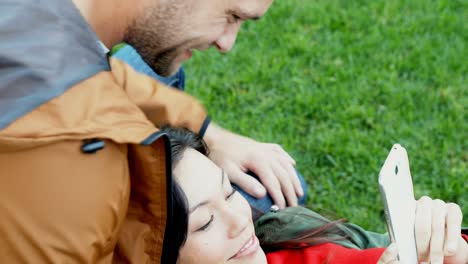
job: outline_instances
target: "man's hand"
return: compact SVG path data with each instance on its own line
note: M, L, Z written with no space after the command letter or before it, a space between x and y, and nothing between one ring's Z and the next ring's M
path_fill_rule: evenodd
M301 184L294 168L295 162L287 152L280 146L276 144L263 143L241 136L234 134L211 123L206 132L204 138L207 143L210 150L210 159L225 170L231 181L245 191L255 197L260 198L264 197L267 190L275 204L282 208L286 207L286 203L290 206L296 206L298 203L298 198L304 194ZM249 171L256 173L261 183L246 173Z

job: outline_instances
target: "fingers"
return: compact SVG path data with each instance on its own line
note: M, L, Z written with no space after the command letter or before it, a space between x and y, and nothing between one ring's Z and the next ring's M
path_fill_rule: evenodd
M294 188L295 193L296 195L296 199L297 197L301 197L305 194L298 176L294 168L295 162L294 160L280 145L276 144L265 144L267 145L272 149L274 150L276 154L279 154L278 159L283 169L288 176ZM275 169L275 173L277 172ZM292 206L292 204L288 205Z
M377 264L395 264L399 263L398 258L398 251L397 247L395 243L392 243L384 252L379 259L379 260Z
M295 161L282 147L276 144L265 143L261 143L242 137L235 137L234 144L231 139L230 144L217 148L213 148L210 157L216 164L225 169L233 183L237 185L247 193L257 198L262 198L268 192L274 203L280 208L284 208L287 204L295 207L298 203L298 197L302 197L304 193L302 185L294 168ZM258 181L244 172L249 170L256 174L260 181Z
M282 147L276 144L262 143L261 146L267 149L262 156L258 156L251 157L245 167L255 173L267 190L275 204L281 209L287 206L298 206L298 196L302 197L304 194L301 183L295 170L292 164L295 161L284 151Z
M463 215L459 206L452 203L446 203L438 199L433 200L426 196L417 201L415 224L415 231L418 254L418 258L420 262L437 264L441 264L453 255L456 259L459 254L458 250L459 248L460 234Z
M451 256L455 254L457 250L458 246L458 242L460 241L460 233L462 222L463 215L461 210L459 206L453 203L448 203L447 205L446 228L446 232L445 247L444 251L446 256Z
M234 165L224 167L225 171L229 177L230 181L235 184L243 190L249 194L259 199L264 197L266 194L266 190L262 184L257 180L251 176L247 174Z
M273 171L271 166L263 158L258 160L258 158L250 161L248 168L257 175L271 197L274 203L281 209L286 208L286 202L282 192L282 187L278 179Z
M446 205L443 201L439 200L434 200L432 203L432 232L430 246L430 263L435 264L443 264L444 256L443 247L444 249L445 233L445 229L446 209Z
M286 171L281 165L277 164L272 164L273 168L281 187L281 189L286 200L288 206L297 206L298 204L298 199L296 193L295 188L289 174Z
M297 197L301 197L305 194L303 189L297 173L293 166L288 162L283 159L279 161L280 166L281 166L279 171L275 169L275 173L279 172L285 175L284 177L292 184L295 194L295 198L297 201Z
M303 187L300 180L299 181L299 177L296 171L292 166L288 166L287 171L288 169L288 174L291 182L292 182L294 189L296 197L300 197L299 198L304 196L304 192Z
M417 201L416 213L415 222L415 229L416 243L418 255L418 259L421 261L429 261L429 254L431 235L432 223L431 225L432 219L431 217L432 213L432 201L428 196L424 196Z

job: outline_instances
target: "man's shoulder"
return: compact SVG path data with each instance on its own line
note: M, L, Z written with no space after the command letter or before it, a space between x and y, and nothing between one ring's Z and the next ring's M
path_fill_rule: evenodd
M2 73L0 77L0 94L6 95L0 107L0 112L9 114L0 116L0 129L6 127L12 122L46 102L62 94L71 87L101 71L109 70L106 54L102 50L98 43L97 37L71 1L55 0L48 0L39 2L32 0L11 0L0 8L0 31L5 32L0 43L0 60L2 64Z

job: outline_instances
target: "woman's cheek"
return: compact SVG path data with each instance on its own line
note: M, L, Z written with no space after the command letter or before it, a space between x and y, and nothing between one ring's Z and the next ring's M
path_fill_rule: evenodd
M244 198L238 193L237 192L237 197L235 197L233 203L235 203L235 208L240 211L243 212L244 215L250 218L252 218L252 213L251 208L247 200Z
M189 261L179 263L182 264L201 263L212 264L225 263L226 258L227 239L221 235L226 233L218 227L213 226L210 230L203 233L197 234L196 237L192 236L192 237L189 236L184 246L181 251L181 259L185 256L191 256L184 259L189 259ZM188 252L184 252L186 248ZM190 259L193 260L190 263Z
M214 264L223 263L225 262L225 251L223 247L224 243L221 241L215 241L218 243L207 243L205 244L203 252L206 257L204 260L199 262L200 263Z

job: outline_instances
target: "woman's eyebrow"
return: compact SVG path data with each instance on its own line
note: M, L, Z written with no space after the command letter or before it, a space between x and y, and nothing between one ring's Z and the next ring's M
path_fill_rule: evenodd
M204 201L196 205L191 208L190 208L189 212L190 214L192 213L200 207L203 206L207 205L209 203L208 201Z
M199 203L191 208L190 208L189 212L190 214L194 212L197 209L202 206L208 205L209 201L204 201L200 203ZM226 177L225 174L224 170L221 170L221 188L224 184L225 178Z

